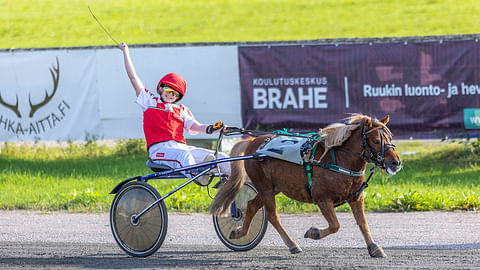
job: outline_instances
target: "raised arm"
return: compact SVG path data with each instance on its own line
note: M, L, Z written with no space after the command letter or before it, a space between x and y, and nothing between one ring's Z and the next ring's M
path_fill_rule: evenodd
M129 54L129 49L126 43L122 42L119 46L123 53L124 59L125 68L128 76L137 96L145 89L144 85L137 75Z

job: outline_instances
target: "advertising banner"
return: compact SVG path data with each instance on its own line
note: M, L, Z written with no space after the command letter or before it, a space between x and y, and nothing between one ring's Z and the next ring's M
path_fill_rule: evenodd
M20 52L13 54L0 53L0 141L53 141L82 140L102 137L98 104L98 91L95 86L95 55L93 51L82 51L78 50L74 53L64 50L62 51Z
M242 102L242 120L245 128L267 130L286 128L294 132L314 131L334 122L340 122L351 113L362 113L382 119L385 115L391 115L389 126L397 138L434 138L467 132L472 136L480 135L480 49L479 42L465 40L444 42L384 43L325 45L239 46L239 59Z

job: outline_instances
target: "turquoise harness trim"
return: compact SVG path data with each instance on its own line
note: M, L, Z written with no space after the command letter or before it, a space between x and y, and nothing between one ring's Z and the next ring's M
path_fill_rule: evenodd
M272 132L273 134L278 135L285 135L294 136L298 136L302 137L311 136L316 140L317 140L325 136L323 133L320 137L317 133L314 132L301 134L302 133L289 133L285 128L282 130L277 130Z
M314 146L311 152L311 156L312 155L314 154L318 146L317 141L326 136L326 134L321 134L321 135L315 132L306 133L300 134L302 133L289 133L285 127L283 130L276 130L272 132L275 135L299 136L302 137L310 137L310 143ZM304 164L305 172L309 180L308 185L307 191L309 192L310 198L311 196L311 192L310 192L312 184L312 170L310 164L306 164L305 166Z

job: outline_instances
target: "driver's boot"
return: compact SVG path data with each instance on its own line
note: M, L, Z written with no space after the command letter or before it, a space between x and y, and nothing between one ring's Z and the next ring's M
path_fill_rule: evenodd
M211 178L210 172L208 172L203 175L195 180L193 181L197 184L201 186L206 186L209 184L212 177ZM203 161L203 162L207 162L210 161L215 160L215 156L212 154L208 154Z

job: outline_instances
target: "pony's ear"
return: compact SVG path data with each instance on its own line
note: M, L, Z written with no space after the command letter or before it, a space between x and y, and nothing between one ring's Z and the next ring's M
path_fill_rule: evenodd
M372 128L373 124L372 120L370 118L366 118L364 122L364 124L368 130L369 129Z
M387 115L382 119L379 121L382 122L385 126L389 121L389 115Z

